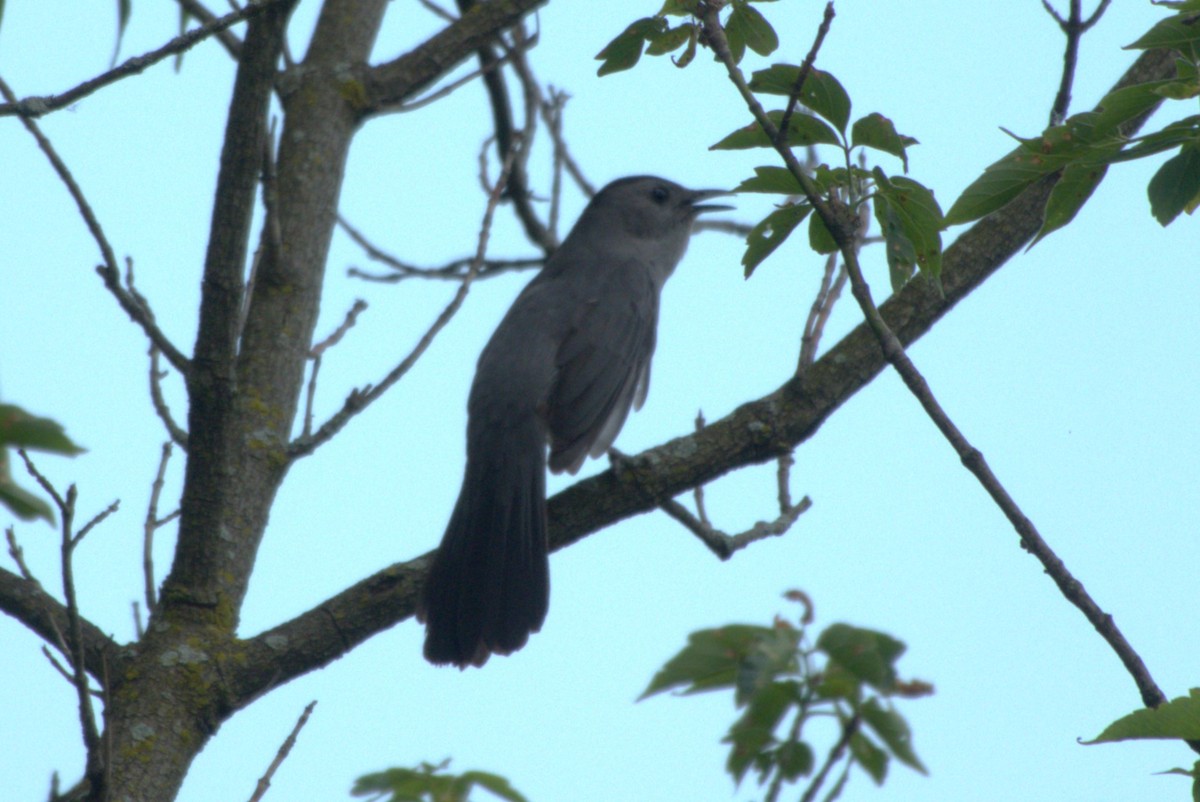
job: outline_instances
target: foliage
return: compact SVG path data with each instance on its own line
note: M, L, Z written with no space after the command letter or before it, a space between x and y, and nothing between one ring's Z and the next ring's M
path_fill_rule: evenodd
M53 524L55 519L52 509L46 502L17 484L13 478L8 452L8 448L21 448L73 456L85 451L67 437L62 426L53 420L36 416L17 406L0 403L0 503L22 520L42 519Z
M805 594L794 590L785 596L806 606L798 625L777 617L772 626L733 624L690 634L687 645L658 672L640 699L675 689L682 695L721 690L732 690L735 707L743 711L723 740L731 745L726 768L738 784L752 768L760 785L771 785L767 799L775 799L783 786L813 775L817 767L816 751L808 724L828 719L837 723L837 741L811 782L815 789L840 765L840 777L826 799L836 798L854 766L859 765L878 785L883 783L892 757L920 773L926 770L913 749L909 727L890 701L891 697L917 697L933 693L932 685L900 681L895 664L906 648L903 643L884 633L845 624L831 624L810 643L811 608Z
M423 762L417 769L394 768L360 777L356 782L352 791L353 796L367 797L373 802L467 802L471 797L472 790L477 786L491 792L495 797L512 802L527 802L526 798L512 788L508 781L499 775L478 771L468 771L461 774L453 774L445 771L450 762L449 758L436 765Z

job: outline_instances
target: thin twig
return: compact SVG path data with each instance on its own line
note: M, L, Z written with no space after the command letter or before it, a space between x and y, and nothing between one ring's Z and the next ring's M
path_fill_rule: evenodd
M143 526L143 557L142 562L144 586L144 595L147 614L152 616L157 606L155 575L153 561L153 543L155 531L169 519L158 519L158 505L165 482L165 473L172 451L172 442L163 442L158 469L152 487L146 515Z
M134 599L131 603L132 609L132 616L135 629L135 640L140 641L144 635L144 628L141 610L138 600Z
M149 349L150 362L149 377L150 395L153 407L171 440L186 452L188 447L188 433L177 424L172 415L164 397L161 382L168 374L159 368L159 359L160 353L157 347L152 342Z
M114 501L106 508L97 514L82 528L74 535L72 547L77 546L87 534L104 520L119 509L120 499Z
M342 324L328 337L313 347L310 351L309 356L313 363L308 384L306 390L305 412L302 436L310 436L312 429L313 413L317 380L324 352L329 348L337 344L349 329L354 326L359 314L367 308L366 302L358 298L348 312Z
M213 22L218 16L197 0L176 0L182 11L205 24ZM242 40L228 30L223 30L214 35L235 61L240 61L242 50Z
M330 418L312 435L299 437L291 443L288 450L288 459L293 460L311 454L316 448L330 439L356 415L376 400L409 371L462 305L484 259L491 230L492 221L515 157L515 149L503 165L499 177L489 192L477 244L476 255L453 298L434 321L409 354L377 384L352 391L343 404L342 408Z
M1043 7L1056 21L1066 37L1066 45L1064 53L1064 66L1059 89L1050 112L1050 126L1060 125L1066 117L1071 102L1071 94L1078 57L1079 43L1083 33L1097 23L1112 0L1101 0L1093 14L1086 20L1082 19L1081 0L1070 0L1070 8L1068 16L1065 20L1046 0L1042 0Z
M1018 534L1023 548L1037 558L1067 600L1077 607L1118 656L1137 686L1147 707L1156 707L1166 701L1137 652L1132 648L1111 617L1100 608L1049 546L989 468L981 453L969 443L938 404L925 381L908 358L901 343L885 322L875 306L851 244L852 238L846 231L838 211L820 195L788 147L777 147L777 152L804 189L807 198L837 242L845 260L853 293L887 360L894 368L959 456L965 466L979 481L1008 519ZM705 7L704 22L707 35L719 60L725 64L728 75L769 138L774 141L776 131L733 60L715 8ZM1188 741L1193 750L1200 753L1200 741Z
M13 526L8 526L5 531L8 548L8 552L16 564L22 577L27 580L33 582L38 582L25 562L23 555L23 550L17 542Z
M20 116L27 119L37 118L75 103L99 89L128 77L139 74L149 67L170 56L184 52L205 39L261 12L278 0L267 0L267 2L253 2L232 13L210 21L169 41L158 49L130 58L120 65L57 95L29 97L19 100L6 94L5 98L8 102L0 105L0 116Z
M830 770L841 758L858 728L860 724L860 717L855 713L845 724L840 738L830 751L820 769L801 798L801 802L811 802L816 796L825 781Z
M190 370L190 363L157 326L147 308L143 306L120 285L120 273L113 250L81 189L72 174L33 119L22 115L22 123L32 135L73 198L82 217L102 255L103 263L96 268L106 286L129 316L137 323L177 370L187 376ZM15 95L7 84L0 78L0 94L11 103L16 103Z
M347 272L350 276L380 283L397 283L409 278L433 279L460 282L475 261L475 256L459 258L437 267L422 267L406 263L376 246L359 230L339 214L337 222L354 242L360 246L371 260L380 262L393 269L394 273L383 275L367 273L353 266ZM488 278L504 273L540 267L546 262L544 257L503 260L484 260L477 271L476 279Z
M812 69L814 62L835 17L833 2L831 0L827 3L824 13L822 22L819 27L814 41L809 52L800 66L797 77L792 88L780 122L775 141L776 146L780 145L786 137L805 82Z
M263 776L258 782L255 790L248 802L259 802L270 787L270 782L278 768L287 757L296 742L299 733L307 722L317 702L314 700L305 707L298 721L279 749L274 759Z

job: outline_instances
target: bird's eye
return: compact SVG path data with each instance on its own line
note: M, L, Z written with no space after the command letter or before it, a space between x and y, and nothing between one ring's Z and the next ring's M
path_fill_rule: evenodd
M667 201L669 194L668 190L664 187L658 186L651 191L651 196L655 203L660 205L665 203Z

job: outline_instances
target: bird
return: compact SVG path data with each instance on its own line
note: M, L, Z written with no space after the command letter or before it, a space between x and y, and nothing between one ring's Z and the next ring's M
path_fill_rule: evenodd
M479 356L467 403L466 462L461 490L417 601L417 619L426 626L424 657L434 665L482 666L492 654L507 655L519 650L542 625L549 605L549 573L545 491L547 470L575 474L587 458L606 454L631 411L643 405L649 386L662 287L685 253L694 222L701 214L733 207L702 202L730 192L715 189L691 190L658 176L638 175L615 180L594 195L565 239L517 297Z

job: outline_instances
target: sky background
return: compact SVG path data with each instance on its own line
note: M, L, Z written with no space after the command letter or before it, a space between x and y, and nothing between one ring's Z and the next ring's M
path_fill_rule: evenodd
M850 399L796 455L791 492L815 502L786 537L756 544L722 564L664 513L640 515L553 556L552 607L544 629L518 654L465 673L431 667L419 656L423 631L408 620L326 668L276 690L228 722L192 765L180 801L247 799L307 702L319 702L267 800L344 799L359 774L453 757L452 768L498 771L533 801L760 799L752 779L734 789L720 740L736 714L728 694L633 701L693 630L796 613L780 594L801 587L815 600L818 628L838 620L883 630L908 643L900 672L935 684L936 696L900 704L929 777L895 766L882 792L859 773L844 800L1186 800L1186 780L1151 775L1196 758L1181 744L1078 745L1139 704L1136 688L1113 654L1048 579L891 371ZM910 350L938 398L1078 578L1123 630L1169 698L1198 684L1200 389L1196 220L1185 217L1166 230L1151 219L1144 187L1160 161L1117 166L1073 224L1009 263ZM38 465L60 488L77 482L83 519L119 498L122 508L77 551L76 581L83 613L122 642L133 636L130 602L141 597L141 527L164 433L148 402L146 342L95 277L96 250L65 191L16 119L0 121L0 398L59 420L88 453L75 459L37 456ZM460 485L466 394L477 353L528 275L476 283L464 308L406 379L289 475L276 504L241 620L248 636L290 618L384 566L436 546ZM879 110L922 144L910 150L910 174L935 190L944 208L1012 143L999 127L1030 136L1043 129L1060 78L1062 37L1036 1L979 4L844 0L817 64L842 80L858 116ZM177 75L166 62L44 119L43 126L85 191L119 256L134 258L137 281L173 342L191 352L205 239L234 65L212 41L190 51ZM686 70L649 58L634 71L597 79L594 55L630 21L658 10L655 0L579 4L557 1L539 13L540 42L529 58L541 79L571 93L564 127L574 154L593 184L648 171L694 186L734 186L771 155L706 149L749 117L721 69L703 54ZM616 441L630 454L690 431L698 409L711 421L781 385L794 369L802 326L823 265L800 238L786 244L746 282L734 237L701 233L665 291L651 396ZM471 254L485 202L474 176L491 115L475 83L424 109L370 121L354 141L340 211L383 248L421 265ZM73 692L40 653L40 641L12 619L0 619L0 798L44 800L52 770L74 783L83 761ZM318 338L330 333L357 297L371 306L321 367L317 420L337 409L350 388L378 380L405 355L456 290L450 283L368 284L345 275L366 257L340 232L330 255ZM8 2L0 31L0 73L20 96L60 92L105 69L112 54L116 3ZM1121 49L1163 16L1146 1L1118 0L1082 45L1072 111L1092 106L1136 57ZM706 489L713 522L732 532L776 515L773 465L726 476ZM745 70L804 59L824 4L794 1L761 5L784 44L770 59L748 55ZM393 58L441 27L416 2L394 1L373 58ZM177 32L175 4L135 2L122 57L154 48ZM30 568L58 592L57 533L42 522L16 524ZM518 227L502 210L491 242L492 256L530 255ZM826 329L828 347L860 320L848 293ZM292 23L292 51L301 56L318 4L305 0ZM741 197L731 218L753 223L770 210L768 198ZM864 256L878 302L888 287L881 250ZM159 581L169 566L174 530L162 529L155 545ZM162 512L174 508L184 462L171 461ZM549 186L546 140L531 164L535 182ZM177 419L187 416L178 376L166 382ZM586 199L572 190L562 220L573 222ZM1183 116L1172 107L1150 125ZM552 477L552 492L575 480Z

